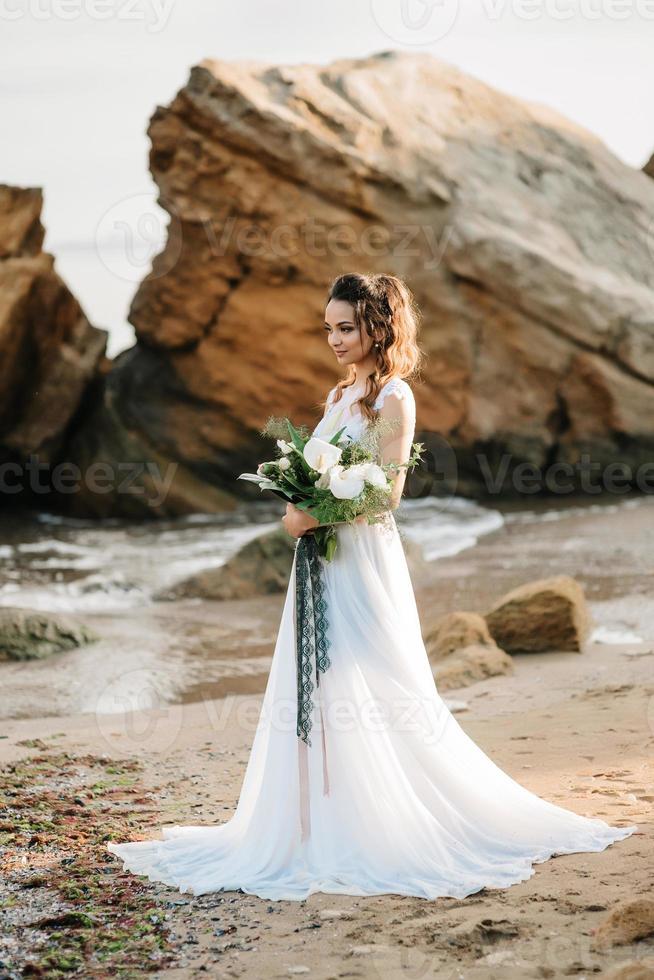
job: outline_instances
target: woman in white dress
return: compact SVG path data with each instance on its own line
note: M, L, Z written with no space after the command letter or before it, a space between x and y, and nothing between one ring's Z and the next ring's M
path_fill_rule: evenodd
M638 828L610 826L600 819L589 819L543 800L510 778L466 735L437 692L424 643L408 568L393 513L402 493L406 470L397 470L391 507L380 522L337 525L338 548L331 563L318 558L322 591L314 627L327 636L313 682L301 678L296 656L298 544L318 522L289 503L282 523L298 541L266 690L236 811L224 824L162 827L163 839L106 845L131 871L195 895L235 889L267 899L302 900L317 891L361 896L391 893L435 899L442 896L465 897L484 888L503 888L531 877L536 863L561 853L600 851ZM407 285L393 276L345 275L332 283L325 314L326 339L347 375L329 394L325 412L313 433L328 438L342 426L355 439L375 415L397 421L382 443L382 462L407 462L415 430L415 402L408 382L423 356L416 342L417 317ZM307 724L299 723L301 696Z

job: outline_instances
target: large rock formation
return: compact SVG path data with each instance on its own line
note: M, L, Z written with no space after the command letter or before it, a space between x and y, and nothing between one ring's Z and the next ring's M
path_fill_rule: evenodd
M292 413L298 422L316 421L320 401L339 375L322 330L325 293L331 277L346 270L390 271L406 277L423 310L422 345L428 356L423 383L417 384L418 437L436 452L443 435L454 453L440 453L433 491L486 494L519 492L517 464L576 464L585 452L599 468L621 460L634 468L649 461L654 445L654 186L645 173L620 162L597 137L546 108L502 94L429 55L392 52L323 66L204 62L192 69L188 83L167 107L158 107L149 125L151 171L160 189L159 202L171 215L168 244L134 298L130 315L139 343L117 360L89 422L77 435L72 452L77 461L150 459L180 467L159 513L223 507L231 495L257 494L234 479L261 457L260 428L269 416ZM93 511L122 510L118 494L74 499ZM537 473L529 487L543 486Z
M40 463L52 463L62 449L68 428L78 410L87 386L95 376L105 350L107 333L91 326L78 303L54 270L54 258L42 250L44 231L40 221L42 194L38 188L20 188L0 185L0 462L13 464L7 484L29 486L29 478L20 476L20 465L34 455ZM2 505L15 496L2 492Z

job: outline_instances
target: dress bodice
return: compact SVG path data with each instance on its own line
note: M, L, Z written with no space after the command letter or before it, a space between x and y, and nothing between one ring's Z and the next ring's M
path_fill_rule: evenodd
M356 403L361 396L361 390L349 387L344 390L340 400L336 404L333 400L336 388L330 390L324 415L313 430L312 435L330 439L340 428L345 427L342 437L349 437L354 440L361 438L365 429L367 422ZM401 398L408 399L415 421L415 402L412 390L408 383L403 379L398 377L392 377L381 389L374 404L374 409L381 409L387 395L394 394Z

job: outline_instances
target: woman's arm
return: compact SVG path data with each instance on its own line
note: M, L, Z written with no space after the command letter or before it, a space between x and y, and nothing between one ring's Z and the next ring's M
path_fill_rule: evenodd
M388 394L380 410L380 417L395 422L396 426L393 431L380 440L380 450L381 462L385 464L401 464L409 461L415 432L415 406L413 401L412 394L401 396L394 394ZM405 484L407 471L404 467L397 471L392 479L393 487L391 494L391 509L396 509L399 505Z

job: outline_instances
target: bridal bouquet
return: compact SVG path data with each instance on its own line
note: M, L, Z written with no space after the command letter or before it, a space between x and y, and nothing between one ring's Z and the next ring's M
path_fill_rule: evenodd
M336 551L336 523L351 523L356 517L365 516L370 524L382 519L383 513L390 505L393 475L401 468L413 468L420 462L423 444L413 442L410 460L401 464L379 462L379 438L395 424L389 420L379 418L371 421L361 439L341 438L345 426L339 430L328 440L311 435L305 427L295 427L290 420L271 417L260 434L277 438L277 459L259 464L256 473L242 473L238 478L257 483L261 490L270 490L320 521L313 531L319 554L331 561Z

